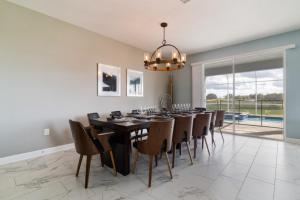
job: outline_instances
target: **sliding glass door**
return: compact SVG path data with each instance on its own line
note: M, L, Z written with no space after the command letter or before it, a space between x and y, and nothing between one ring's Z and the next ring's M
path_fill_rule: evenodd
M230 133L234 133L235 110L234 107L234 83L233 62L232 58L204 65L205 69L206 101L207 110L225 110L226 112L225 117L225 121L224 132Z
M206 100L208 110L213 110L220 109L226 111L225 118L226 124L223 132L275 139L283 139L283 116L284 111L283 92L283 56L282 52L273 52L256 55L251 55L235 57L221 61L208 63L204 65L205 73Z

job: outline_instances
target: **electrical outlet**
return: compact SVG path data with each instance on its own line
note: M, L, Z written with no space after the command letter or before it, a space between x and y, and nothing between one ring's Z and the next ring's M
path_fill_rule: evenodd
M43 131L44 135L45 136L51 135L50 134L50 129L44 129L44 133Z

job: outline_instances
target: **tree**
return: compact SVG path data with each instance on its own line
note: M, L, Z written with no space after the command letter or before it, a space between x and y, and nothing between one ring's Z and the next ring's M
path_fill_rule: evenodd
M216 94L210 93L211 94L207 94L206 98L207 100L216 99L218 98Z

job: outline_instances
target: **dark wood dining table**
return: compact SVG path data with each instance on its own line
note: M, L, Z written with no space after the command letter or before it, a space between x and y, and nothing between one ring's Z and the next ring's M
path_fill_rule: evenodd
M131 133L141 129L145 129L149 128L150 124L150 120L145 119L125 118L123 119L109 120L106 118L99 118L91 121L91 124L97 127L104 127L109 129L115 132L112 136L110 140L115 158L116 166L118 172L125 176L130 173L131 147ZM109 155L104 153L103 157L104 164L112 168L112 166Z
M109 120L106 118L100 118L91 120L91 124L97 127L103 127L107 129L111 130L115 132L112 136L110 140L110 144L112 145L113 151L115 157L116 167L118 172L125 176L130 173L131 149L131 133L138 130L144 129L148 129L150 126L151 119L157 117L170 117L178 115L183 114L183 112L179 113L169 113L167 114L163 113L147 114L130 114L126 117L121 119ZM112 167L109 155L105 152L103 155L103 161L106 166ZM200 113L197 111L190 111L189 113L185 112L185 114L193 114Z

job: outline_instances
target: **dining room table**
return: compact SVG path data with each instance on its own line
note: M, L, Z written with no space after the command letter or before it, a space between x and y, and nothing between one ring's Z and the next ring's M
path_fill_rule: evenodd
M125 117L113 119L104 117L99 118L91 120L91 124L97 127L105 128L106 130L110 130L116 133L111 136L110 142L114 154L117 171L118 172L125 176L130 173L131 153L132 148L131 137L131 133L134 132L145 129L149 129L150 127L151 120L157 118L161 119L165 118L174 117L177 115L188 114L194 115L200 112L195 111L186 111L184 112L167 112L169 113L164 112L148 113L136 114L128 113ZM110 157L107 153L103 153L103 157L102 160L107 167L113 167L111 162Z
M150 125L150 119L138 119L131 117L124 117L126 118L116 119L103 118L93 119L90 123L96 127L100 127L112 130L115 134L111 135L110 142L114 154L117 171L118 172L125 176L129 174L130 172L131 148L131 133L143 129L148 129ZM107 153L103 153L103 161L106 166L113 167L109 156Z

